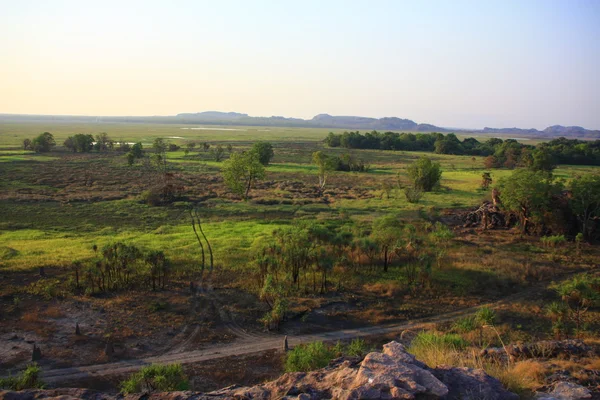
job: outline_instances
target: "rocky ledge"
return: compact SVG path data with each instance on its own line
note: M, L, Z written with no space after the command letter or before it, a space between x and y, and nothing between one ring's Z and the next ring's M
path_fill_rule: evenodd
M57 399L65 400L76 399L96 400L131 399L197 400L212 399L290 399L306 400L329 399L459 399L516 400L519 396L504 389L498 380L488 375L482 370L444 366L430 368L408 353L401 343L391 342L383 346L383 351L369 353L362 359L336 359L327 368L307 373L286 373L277 380L252 387L243 387L233 386L209 393L177 392L129 395L105 394L83 389L60 389L13 392L0 392L0 400Z

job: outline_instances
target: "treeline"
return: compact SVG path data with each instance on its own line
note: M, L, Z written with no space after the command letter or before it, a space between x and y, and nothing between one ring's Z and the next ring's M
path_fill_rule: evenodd
M342 147L350 149L371 149L405 151L422 151L440 154L465 155L493 157L486 161L487 167L502 167L513 168L519 166L530 166L538 164L544 167L532 169L548 169L547 166L558 164L571 164L600 165L600 140L589 141L561 138L536 146L522 144L513 139L504 140L497 138L491 138L485 141L481 142L474 138L466 138L461 141L455 134L427 133L410 133L382 132L373 131L362 134L357 131L338 134L330 132L325 140L326 144L331 147Z

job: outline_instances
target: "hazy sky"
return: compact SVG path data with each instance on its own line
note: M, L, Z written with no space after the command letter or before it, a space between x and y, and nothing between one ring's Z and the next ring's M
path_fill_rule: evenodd
M552 124L577 125L600 130L600 0L436 1L327 1L248 1L129 1L56 1L0 0L0 113L115 115L163 115L211 110L244 112L257 116L279 115L309 118L321 112L335 115L396 116L443 126L477 128L484 126L542 128Z

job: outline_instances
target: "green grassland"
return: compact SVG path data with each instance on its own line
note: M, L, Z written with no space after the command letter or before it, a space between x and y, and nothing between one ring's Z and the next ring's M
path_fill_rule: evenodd
M325 149L321 141L328 131L324 129L266 128L254 127L209 127L205 130L194 131L170 125L112 124L85 125L73 124L32 123L0 125L0 187L5 193L1 200L0 247L15 249L15 254L0 260L0 268L7 270L30 270L40 267L67 267L77 260L87 260L93 257L91 246L122 240L150 249L163 250L178 264L193 267L199 256L185 208L187 203L163 207L150 207L137 200L141 189L126 180L110 197L102 193L111 185L110 174L121 176L140 170L139 166L127 168L124 156L89 154L75 157L59 149L48 155L40 155L17 149L24 137L32 137L42 131L51 131L59 143L71 134L106 132L113 138L128 141L150 142L157 137L166 137L170 142L182 145L188 140L211 143L232 142L234 152L246 148L255 140L269 140L274 144L275 154L273 162L267 169L266 181L300 180L308 186L317 185L316 167L311 164L311 153L319 149L338 156L349 151L342 149ZM207 221L205 229L214 246L219 266L226 269L244 269L249 260L249 249L256 238L262 235L268 236L274 229L298 219L322 219L349 218L356 221L370 221L376 217L388 213L403 215L408 220L417 218L420 210L473 207L489 195L479 190L483 168L483 157L436 155L430 153L365 150L351 150L350 154L370 164L368 173L335 172L330 179L330 187L363 188L363 196L332 198L326 203L317 201L306 204L294 198L286 201L287 191L278 189L257 190L252 201L244 202L230 197L210 199L202 204L201 213ZM419 204L410 204L399 189L393 189L390 199L382 196L383 181L393 185L406 179L406 167L424 153L441 164L443 172L440 190L426 194ZM209 152L196 149L187 156L183 151L168 152L171 169L185 176L203 175L217 178L222 163L213 161ZM98 181L94 190L101 194L86 201L70 196L92 190L81 186L76 176L95 168L100 163L105 165L108 176L97 177ZM556 171L557 176L566 179L595 168L576 166L561 166ZM491 170L494 181L510 174L508 169ZM41 179L36 177L39 167L55 171ZM31 201L30 193L44 193L39 201Z
M234 151L245 149L256 139L270 140L276 149L273 162L267 169L266 184L259 183L248 202L239 201L218 182L210 186L220 194L200 203L206 232L213 244L217 263L222 270L243 270L249 268L252 244L261 236L269 236L276 229L299 220L343 220L367 223L381 215L398 214L407 221L416 220L424 214L450 208L474 207L489 195L479 189L483 167L483 157L437 155L429 153L367 150L351 150L351 155L371 165L368 173L333 172L325 191L327 201L306 198L277 186L278 182L300 182L309 190L317 185L316 168L311 162L311 154L318 149L340 156L348 150L325 148L321 141L327 130L312 129L234 127L241 130L182 130L175 126L126 124L70 125L32 123L0 125L0 190L0 247L12 250L0 259L0 269L7 271L31 271L40 267L67 268L75 261L91 260L94 256L91 246L123 241L146 249L163 250L182 270L195 268L199 259L199 250L194 238L186 208L191 203L183 201L170 206L152 207L140 201L139 196L145 190L144 171L140 165L128 167L124 156L118 153L74 155L58 148L49 155L40 155L18 149L19 142L44 130L52 131L58 142L76 132L107 132L111 137L131 141L151 142L156 137L175 137L168 141L182 145L188 140L211 143L231 142ZM196 149L186 156L182 150L168 153L169 167L184 179L193 203L205 192L206 179L218 181L221 162L215 162L209 152ZM440 189L426 194L418 204L409 203L400 189L394 188L389 199L382 192L384 182L394 187L400 182L407 182L406 167L425 153L441 164L443 171ZM558 177L566 179L595 168L578 166L561 166L555 172ZM493 181L511 175L508 169L491 170ZM89 187L82 176L93 176L94 183Z

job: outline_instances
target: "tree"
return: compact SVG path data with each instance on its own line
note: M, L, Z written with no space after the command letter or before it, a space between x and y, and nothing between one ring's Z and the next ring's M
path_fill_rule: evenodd
M270 162L274 155L273 146L268 142L259 141L253 144L251 151L257 153L259 161L262 165L267 166Z
M195 148L196 144L195 142L187 142L185 146L185 148L184 152L186 156L188 155L190 151L191 151Z
M64 146L74 152L78 152L82 153L85 152L89 152L93 149L94 145L94 137L89 134L78 134L69 137L63 142Z
M39 153L48 152L52 150L50 149L56 145L55 139L52 134L48 132L45 132L34 138L31 144L33 150Z
M545 171L550 172L556 167L556 163L553 156L549 151L542 149L538 149L534 151L531 159L529 168L534 171Z
M138 142L131 146L130 150L127 154L128 163L130 166L134 164L137 159L140 159L144 157L144 155L143 146L141 142Z
M563 301L568 311L567 315L575 325L576 331L579 334L585 321L585 315L589 307L597 305L600 300L600 278L586 274L582 274L567 280L551 286Z
M32 141L29 139L24 139L23 142L23 149L26 150L33 150Z
M432 191L439 183L442 173L439 163L433 162L427 156L423 156L410 165L407 170L409 177L413 183L414 187L427 192Z
M217 145L212 151L211 149L211 153L214 158L216 162L221 162L224 157L225 153L225 149L220 145Z
M221 171L225 182L231 191L240 196L247 201L249 192L253 183L257 180L263 179L265 175L265 171L264 167L260 162L256 153L252 152L246 152L242 153L234 153L224 164Z
M166 172L167 168L167 159L166 152L168 148L168 143L162 138L156 138L153 143L153 147L154 151L153 160L157 169L161 172Z
M327 178L331 171L335 170L334 159L320 151L318 151L313 153L312 157L313 163L318 167L319 188L323 189L326 183Z
M509 177L502 178L499 182L498 189L500 192L500 199L504 207L518 215L522 232L527 234L529 222L541 222L542 218L544 212L550 209L553 196L557 194L561 190L561 185L554 182L553 177L549 174L541 171L535 172L528 170L521 169L516 171Z
M600 218L600 175L585 174L572 180L570 185L571 195L570 203L573 213L577 216L584 238L589 239L591 235L592 224L595 219Z
M110 138L106 132L102 132L102 133L96 135L95 140L96 142L94 146L97 151L104 151L111 150L114 148L114 144L115 142Z
M403 230L402 224L397 217L391 216L386 216L376 219L373 223L371 236L377 243L382 254L383 268L384 272L387 272L392 257L395 253L396 248L401 247L401 241Z

